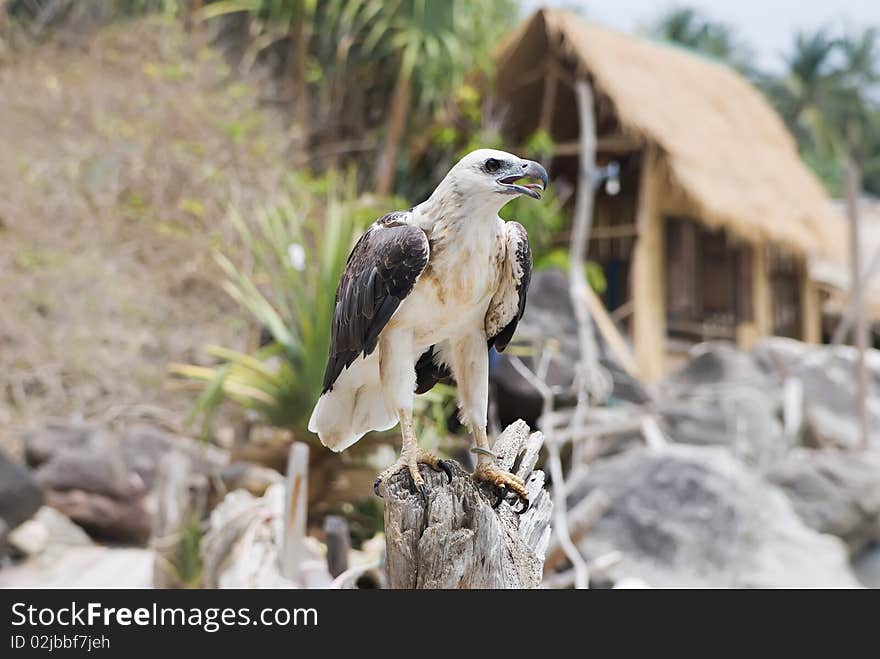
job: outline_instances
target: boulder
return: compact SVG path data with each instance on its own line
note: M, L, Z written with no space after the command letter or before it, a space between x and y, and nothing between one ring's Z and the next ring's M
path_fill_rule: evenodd
M701 445L718 445L727 447L738 457L752 464L767 465L780 458L788 448L781 420L782 402L779 376L765 370L753 356L723 342L710 342L695 346L691 351L691 359L682 369L666 378L661 384L656 408L664 422L664 428L671 439L681 443Z
M49 532L47 528L34 519L31 519L26 521L13 530L8 534L7 541L12 550L22 556L28 557L37 555L43 552L48 545L49 541Z
M128 469L138 474L148 489L155 485L159 463L162 457L172 451L181 452L189 458L191 467L195 473L208 477L213 477L228 463L229 459L226 453L204 442L198 442L188 437L169 433L155 427L144 424L139 424L126 429L119 438L123 458Z
M76 490L103 495L115 499L127 499L141 497L147 492L144 482L135 472L131 472L127 469L117 448L101 452L93 452L88 450L64 449L58 452L36 470L35 475L38 483L46 490L62 491Z
M22 434L22 438L25 449L25 458L29 466L35 468L46 462L58 452L67 449L82 449L86 448L94 435L102 430L98 424L86 423L79 421L70 422L51 422L45 427L33 429Z
M15 462L4 452L0 449L0 519L9 532L33 516L42 504L43 496L39 485L30 472Z
M141 544L145 544L149 537L151 529L152 512L145 497L120 500L100 494L78 490L51 491L46 494L47 504L73 520L93 537L103 540Z
M49 538L48 542L49 548L62 547L78 547L91 546L95 544L84 530L64 515L49 506L42 506L33 519L47 529Z
M224 488L227 492L242 488L255 496L259 497L264 495L269 486L283 481L283 476L277 471L253 463L238 461L228 465L221 470L219 476Z
M144 543L149 536L152 517L151 494L156 482L159 462L164 457L173 453L183 454L191 465L195 475L206 481L214 478L228 461L226 454L214 448L145 424L138 424L117 433L104 426L73 421L67 424L56 423L25 434L24 441L29 462L37 467L35 474L36 481L47 493L47 502L97 538L114 541Z
M573 407L576 403L576 392L563 390L571 387L574 377L574 367L580 357L577 326L570 298L567 275L559 269L548 269L534 272L530 284L526 309L517 329L517 339L551 338L558 342L557 351L550 361L546 380L549 385L564 388L554 399L555 408ZM541 396L513 367L504 353L494 353L490 361L490 375L501 425L505 427L521 418L532 427L540 414L543 402ZM627 374L604 343L600 333L595 329L599 362L611 373L613 385L611 398L626 402L642 404L650 400L649 394L640 382ZM523 359L529 365L529 358Z
M872 542L880 542L880 455L872 452L855 451L796 449L768 471L766 479L782 488L791 501L795 510L807 525L820 532L837 536L846 542L853 556Z
M780 377L797 377L803 383L805 431L809 444L821 447L836 446L846 448L857 447L860 439L856 393L856 367L857 351L852 346L814 346L779 337L771 337L759 340L753 349L756 359L768 369L773 369ZM869 437L880 441L880 351L871 349L866 354L869 385L868 413L869 419Z
M581 542L581 549L589 560L615 550L622 552L622 561L609 569L608 577L612 583L624 578L638 578L654 587L849 587L859 586L849 566L846 548L839 539L819 533L805 525L781 490L758 476L723 448L673 445L660 452L641 448L595 462L589 470L576 475L569 482L569 510L597 487L610 498L609 509Z
M876 543L867 547L853 559L853 568L856 575L862 584L866 587L880 589L880 543Z
M737 384L764 387L771 381L772 373L763 368L760 362L750 354L739 350L733 344L720 341L713 341L699 344L691 348L688 362L685 366L668 378L665 383L667 387L675 387L689 390L701 386L713 386L721 384Z

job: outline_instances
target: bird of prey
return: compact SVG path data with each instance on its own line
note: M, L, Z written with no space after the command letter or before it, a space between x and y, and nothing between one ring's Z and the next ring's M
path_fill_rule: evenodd
M547 184L547 173L542 165L499 150L479 149L465 156L453 167L427 200L409 210L389 213L372 224L354 246L337 288L329 354L321 395L312 414L308 429L317 434L324 445L337 452L348 448L370 430L388 430L399 422L403 441L400 459L376 478L376 494L385 478L407 467L414 485L425 496L427 492L418 466L421 462L452 477L448 464L418 447L412 420L414 395L426 392L439 381L451 376L457 384L460 416L474 437L477 463L473 478L491 484L497 495L496 507L509 494L515 494L522 503L521 513L529 506L523 480L498 468L487 439L488 351L493 346L501 352L508 344L524 311L531 270L531 253L525 228L519 223L500 219L497 212L514 197L523 194L538 200Z

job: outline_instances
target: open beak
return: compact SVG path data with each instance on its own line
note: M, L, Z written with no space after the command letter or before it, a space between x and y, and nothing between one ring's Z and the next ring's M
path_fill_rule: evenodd
M532 161L523 161L521 173L506 176L498 179L498 183L513 193L518 194L525 194L535 199L541 199L541 193L546 189L548 182L548 176L544 167L539 163Z

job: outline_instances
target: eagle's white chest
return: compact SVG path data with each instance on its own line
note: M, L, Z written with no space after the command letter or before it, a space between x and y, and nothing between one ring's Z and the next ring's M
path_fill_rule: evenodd
M483 232L473 231L471 236L466 232L451 233L435 232L431 238L431 251L429 262L410 295L403 302L392 324L405 324L413 329L415 347L419 350L446 340L452 340L475 330L483 330L489 305L497 289L505 255L500 229L503 225L499 220L496 225Z

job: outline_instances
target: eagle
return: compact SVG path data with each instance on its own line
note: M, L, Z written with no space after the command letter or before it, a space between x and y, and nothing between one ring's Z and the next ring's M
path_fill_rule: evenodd
M498 468L487 438L489 349L505 350L524 312L532 265L527 232L519 222L502 220L497 213L513 198L522 194L539 200L549 181L544 166L500 150L478 149L456 163L427 200L405 211L390 212L373 223L354 245L336 291L329 352L321 393L308 424L324 445L336 452L345 450L371 430L385 431L399 423L403 442L400 458L377 478L373 489L379 497L381 484L400 469L408 469L414 486L425 498L428 493L418 464L444 471L450 483L453 475L446 462L419 448L413 426L414 396L430 390L438 381L453 378L457 386L459 415L473 437L477 464L472 477L491 486L497 496L496 507L511 494L523 504L518 512L525 512L529 504L523 479Z

